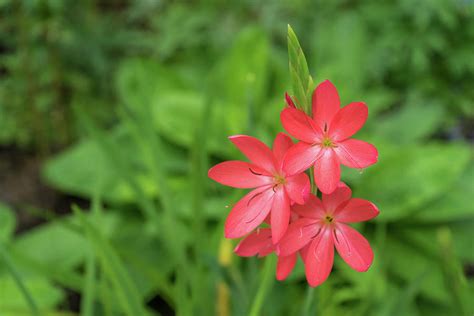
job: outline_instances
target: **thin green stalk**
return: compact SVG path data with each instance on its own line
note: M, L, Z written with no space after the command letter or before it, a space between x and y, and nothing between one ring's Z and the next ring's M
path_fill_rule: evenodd
M86 257L85 274L85 282L83 292L84 296L81 302L81 314L85 316L94 316L94 303L95 293L96 267L96 262L94 253L93 249L89 249L87 259Z
M28 290L25 285L20 275L14 266L9 255L5 249L2 243L0 243L0 256L4 262L8 270L12 276L18 288L24 297L31 311L31 315L35 316L39 316L40 314L36 304L33 298Z
M307 316L311 315L311 309L312 305L316 295L317 297L317 293L315 293L315 288L311 287L308 287L306 292L306 296L303 308L302 316Z
M263 272L263 276L261 281L260 286L256 295L250 311L249 316L257 316L261 315L261 309L263 305L265 298L275 279L273 275L275 267L275 260L276 260L274 256L268 256L266 260Z

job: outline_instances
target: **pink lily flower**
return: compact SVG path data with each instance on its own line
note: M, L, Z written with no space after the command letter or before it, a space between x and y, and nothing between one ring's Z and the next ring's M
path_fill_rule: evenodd
M347 223L366 221L376 217L379 213L377 207L369 201L351 197L352 192L348 186L340 182L333 194L322 194L322 200L311 194L309 201L304 205L296 205L291 209L301 217L290 225L286 233L277 246L276 252L280 256L288 256L302 249L302 257L305 264L305 270L308 283L313 287L322 284L330 274L333 265L334 253L334 246L344 261L353 269L360 272L367 271L372 263L374 254L367 240L354 229L347 225Z
M335 86L327 80L318 85L313 94L312 101L312 118L303 112L296 109L290 97L286 95L286 100L289 106L282 111L281 116L282 125L288 133L301 141L292 148L285 158L285 162L288 172L295 173L302 172L314 164L314 178L319 189L324 193L328 194L334 191L340 180L340 164L353 168L363 169L377 162L378 151L373 145L363 141L350 138L364 125L368 115L368 108L363 102L353 102L340 109L340 99Z
M271 228L259 228L247 236L238 244L234 250L236 254L242 257L248 257L257 255L259 257L264 257L274 252L275 251L275 247L272 241L271 232ZM297 254L296 252L287 256L278 256L276 274L277 281L286 279L293 269L297 260Z
M276 244L287 229L290 219L290 206L293 202L303 204L310 191L310 183L307 175L301 172L288 172L284 160L286 153L293 144L289 136L283 133L279 133L274 141L273 150L254 137L242 135L228 137L250 161L250 163L241 161L226 161L211 168L207 174L210 178L222 184L237 188L255 188L234 205L225 223L225 238L239 238L251 232L263 222L267 215L271 213L272 240Z

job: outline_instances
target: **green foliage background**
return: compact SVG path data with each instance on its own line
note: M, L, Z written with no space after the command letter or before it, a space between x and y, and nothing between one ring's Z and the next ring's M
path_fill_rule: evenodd
M170 315L248 315L250 310L256 315L472 315L474 248L474 168L472 157L474 110L474 4L471 0L397 1L218 1L141 1L0 0L0 143L46 157L42 170L43 181L58 191L91 200L90 210L77 208L60 218L43 209L35 215L48 218L48 222L14 235L17 219L11 206L0 206L0 315ZM338 88L343 104L364 100L369 108L369 121L357 136L379 147L379 163L363 171L343 169L343 180L352 185L355 196L375 201L382 213L375 221L357 227L370 241L377 255L368 273L355 273L338 258L328 282L313 291L305 283L301 261L287 282L273 281L273 259L241 259L231 253L236 242L223 240L223 223L229 208L243 193L213 183L206 177L208 167L225 159L243 159L225 137L234 134L250 134L269 142L281 128L279 118L285 91L291 91L286 38L288 22L298 34L315 83L329 78ZM79 309L67 303L67 296L71 291L80 295Z

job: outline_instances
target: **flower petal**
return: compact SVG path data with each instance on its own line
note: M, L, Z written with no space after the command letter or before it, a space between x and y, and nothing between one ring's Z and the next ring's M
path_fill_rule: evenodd
M334 215L338 222L342 222L349 223L366 221L371 219L375 217L379 214L379 210L372 202L362 199L354 198L349 200L347 204L344 205L344 207L336 211Z
M325 194L329 194L333 192L336 188L340 180L340 163L337 156L332 148L328 148L323 150L322 151L322 155L316 162L314 166L314 171L315 181L317 185L321 192Z
M282 280L286 279L293 269L296 263L297 259L297 253L288 256L282 257L283 256L278 257L276 273L276 278L281 281Z
M322 201L327 212L331 213L332 214L336 210L338 206L347 201L351 198L351 194L352 194L351 190L345 183L341 182L340 181L337 187L333 193L329 194L322 194Z
M208 172L209 178L224 185L225 185L237 188L253 188L272 183L272 177L264 170L256 166L246 162L238 161L226 161L211 168Z
M312 238L320 232L321 228L321 224L313 219L307 218L302 218L290 224L285 234L276 247L276 251L279 256L287 256L291 254L296 252L309 243Z
M252 163L269 172L272 173L275 171L276 162L273 153L268 146L256 138L250 136L244 135L237 135L229 137L229 138L234 144Z
M325 216L325 210L323 205L320 199L314 195L312 193L309 198L305 204L303 205L294 205L291 210L300 216L305 218L320 219Z
M289 224L291 212L290 211L290 201L283 187L279 187L276 192L273 199L273 204L271 214L271 220L272 240L275 245L278 242L287 230Z
M272 206L274 193L270 186L264 186L250 192L239 201L234 206L226 220L225 225L225 238L239 238L254 230L257 226L261 224L270 211Z
M325 81L318 85L314 91L312 97L312 112L314 120L323 131L328 128L333 118L340 109L340 101L338 93L336 88L329 80L325 80Z
M285 130L291 135L299 140L309 143L313 143L321 139L322 133L320 129L308 115L301 111L293 108L285 108L280 115L282 124Z
M274 141L272 149L275 157L277 161L279 167L281 167L283 160L284 157L286 153L293 145L293 143L290 137L284 133L278 133Z
M308 243L308 244L299 250L299 252L303 261L304 262L305 262L309 248L311 244L312 243Z
M341 163L346 166L352 168L356 168L360 169L365 168L377 162L378 158L378 152L376 148L371 144L360 140L354 139L348 139L344 141L339 143L334 149Z
M353 102L339 110L332 120L330 124L329 131L328 133L331 139L335 141L341 141L350 137L356 133L365 123L367 119L368 115L368 109L366 105L362 102Z
M306 199L310 192L310 181L308 176L304 172L296 175L288 177L286 179L285 189L291 200L299 204L304 204Z
M302 142L300 142L290 148L285 157L283 163L283 169L285 173L289 176L302 172L309 168L320 156L322 151L320 146L316 145L312 145Z
M258 254L261 257L265 256L272 252L275 249L271 240L271 228L258 228L256 230L241 240L234 250L237 255L244 257L254 256Z
M305 270L308 283L313 287L321 285L328 277L332 269L334 257L334 244L330 229L325 229L311 243L305 258Z
M374 255L368 241L358 232L350 226L340 223L336 225L336 229L333 231L335 244L337 250L340 255L347 264L356 271L363 272L367 271L373 260Z

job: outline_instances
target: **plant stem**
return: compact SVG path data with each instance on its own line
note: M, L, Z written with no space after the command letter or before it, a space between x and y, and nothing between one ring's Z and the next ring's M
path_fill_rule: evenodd
M274 280L273 273L275 266L275 256L270 256L266 258L263 276L261 281L260 286L254 300L250 311L249 316L257 316L262 315L260 311L263 305L266 296L268 291L272 285Z

